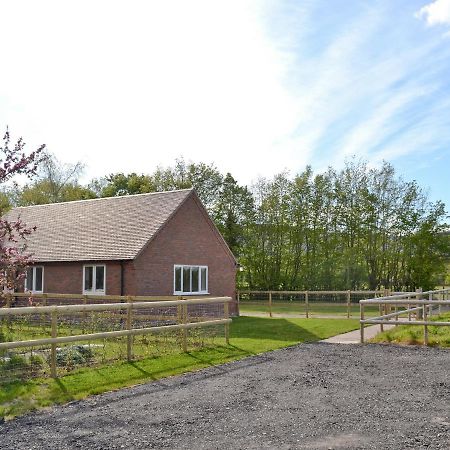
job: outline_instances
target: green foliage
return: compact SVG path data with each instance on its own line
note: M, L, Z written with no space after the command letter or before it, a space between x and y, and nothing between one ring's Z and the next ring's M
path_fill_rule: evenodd
M54 187L50 181L45 179L23 187L20 191L16 198L16 204L20 206L24 206L44 204L70 201L91 199L97 197L93 191L74 182L66 183L58 189L56 193Z
M7 212L12 207L11 202L10 195L8 190L4 189L3 191L0 191L0 211L3 213Z
M234 255L237 257L242 257L245 246L245 231L254 220L254 201L251 192L245 187L239 186L237 182L230 173L227 173L222 183L215 202L211 212L212 217Z
M29 374L30 364L25 357L15 354L11 354L6 356L2 356L2 358L0 361L0 381L3 374L13 375L13 378L25 378Z
M57 365L62 366L70 366L70 367L86 363L94 356L93 352L89 347L80 345L74 345L62 348L57 351L56 357L56 361Z
M402 325L379 334L371 341L380 343L384 342L388 342L400 344L417 345L423 345L423 339L424 335L423 326L412 326ZM428 340L430 346L450 347L450 326L445 326L441 327L435 326L428 326ZM440 316L434 317L431 320L439 321L450 322L450 313L447 313Z
M167 191L181 189L194 188L202 201L208 209L212 208L216 200L216 194L222 184L222 176L218 170L212 165L208 165L203 163L187 163L182 159L178 159L173 167L164 168L158 167L152 174L148 175L132 173L127 175L121 173L109 175L103 179L94 181L91 186L101 197L105 197L136 194L160 191Z
M415 182L406 182L396 176L393 167L386 162L379 168L369 168L365 162L351 162L338 172L330 168L325 173L314 175L310 167L292 179L285 172L276 176L271 180L261 179L251 189L255 200L255 219L247 230L241 261L245 268L244 286L263 289L312 290L376 289L387 288L398 290L433 287L445 271L444 263L450 252L449 240L445 233L448 228L444 223L446 216L444 205L439 202L430 204L426 195Z
M5 191L3 199L7 208L8 203L24 205L190 188L194 188L244 270L238 273L238 285L242 288L284 290L319 290L376 289L413 290L419 287L428 289L445 282L448 271L446 264L450 257L450 238L445 207L441 202L430 203L424 191L414 181L408 182L398 177L390 164L384 163L378 168L372 168L362 161L347 162L341 171L330 168L321 174L314 174L310 167L292 177L286 172L275 175L272 179L261 178L251 187L240 185L229 172L224 177L213 164L186 162L179 158L172 167L158 167L152 174L122 173L112 174L102 179L94 180L86 187L78 184L77 178L82 169L82 164L64 165L49 155L37 181L13 192Z
M82 172L84 167L82 163L78 162L74 164L65 164L57 160L55 156L47 152L44 155L40 163L37 179L32 183L21 186L15 184L7 194L9 202L18 206L26 206L80 200L91 199L96 197L95 192L88 187L81 186L77 181Z
M164 168L159 167L152 175L157 191L164 191L178 189L194 188L208 211L211 211L217 199L217 193L220 189L222 185L223 179L222 175L213 164L197 163L190 162L186 163L183 158L177 159L174 167Z
M102 181L98 182L100 185L99 193L101 197L107 197L138 194L147 193L156 191L156 187L150 176L133 173L126 175L122 173L118 173L116 174L112 174L108 176Z
M43 359L39 356L35 355L31 355L29 360L30 364L31 365L37 367L42 367L44 363Z

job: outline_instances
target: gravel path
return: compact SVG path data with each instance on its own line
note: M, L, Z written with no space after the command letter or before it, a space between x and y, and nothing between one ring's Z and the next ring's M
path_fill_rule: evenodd
M138 449L157 448L228 449L292 449L450 449L450 351L418 347L406 348L377 345L347 345L316 343L296 346L197 372L102 395L17 419L0 425L0 449Z

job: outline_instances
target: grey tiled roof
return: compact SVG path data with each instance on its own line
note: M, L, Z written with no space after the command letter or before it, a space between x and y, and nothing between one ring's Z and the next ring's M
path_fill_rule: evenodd
M193 190L184 190L106 198L14 208L6 216L11 220L19 217L29 226L37 225L37 230L28 237L28 252L34 254L35 261L61 261L133 259L183 202Z

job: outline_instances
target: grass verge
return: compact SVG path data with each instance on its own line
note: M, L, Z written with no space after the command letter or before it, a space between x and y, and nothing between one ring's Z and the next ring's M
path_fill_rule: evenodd
M392 343L410 345L423 345L423 339L424 327L419 325L415 326L410 326L404 325L402 326L398 326L392 329L379 334L371 340L371 342L380 343ZM444 327L432 326L428 326L428 336L429 346L450 347L450 326ZM433 320L445 321L450 322L450 312L437 317L433 317Z
M57 379L37 379L0 384L0 416L7 420L33 410L70 401L83 399L88 396L188 372L197 370L303 342L311 342L356 329L359 325L358 320L338 319L276 319L253 317L237 317L232 322L230 345L227 346L221 337L216 340L216 346L186 353L178 353L131 362L119 362L98 368L84 368Z

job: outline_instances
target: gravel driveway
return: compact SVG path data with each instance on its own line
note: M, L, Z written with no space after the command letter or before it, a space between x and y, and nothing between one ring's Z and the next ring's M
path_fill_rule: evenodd
M450 351L415 347L406 348L377 345L347 345L315 343L296 346L197 372L110 393L31 415L0 425L0 449L83 449L152 448L291 449L450 449Z

